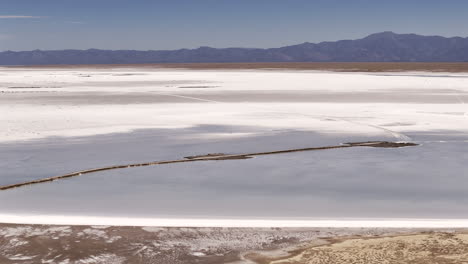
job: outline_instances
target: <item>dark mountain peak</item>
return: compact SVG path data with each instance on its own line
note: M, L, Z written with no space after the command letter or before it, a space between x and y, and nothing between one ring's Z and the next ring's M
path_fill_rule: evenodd
M368 37L363 38L365 39L383 39L394 38L401 35L402 34L398 34L391 31L386 31L382 32L376 33L366 36Z
M304 42L304 43L292 45L278 48L279 49L283 49L300 48L306 48L316 46L317 44L309 42Z
M213 50L216 49L208 46L207 46L201 46L196 49L198 50Z
M195 49L161 50L138 51L134 50L101 50L97 49L79 50L66 50L44 51L40 50L17 52L6 51L0 53L0 65L36 65L59 64L127 64L150 63L183 63L190 62L194 63L211 62L406 62L410 61L427 62L468 62L468 38L453 37L449 38L438 36L424 36L413 34L399 34L389 31L372 34L358 40L345 40L316 43L305 42L301 44L277 48L262 49L248 48L229 48L221 49L203 46Z

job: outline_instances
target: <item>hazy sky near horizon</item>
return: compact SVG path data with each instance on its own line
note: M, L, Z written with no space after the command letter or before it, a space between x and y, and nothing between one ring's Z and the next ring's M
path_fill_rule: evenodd
M393 31L397 33L416 33L426 35L459 36L468 37L468 0L391 0L203 0L12 0L0 0L0 50L67 49L86 49L90 48L111 49L135 49L139 50L193 48L201 46L222 47L276 47L307 42L318 42L360 38L372 33L384 31Z

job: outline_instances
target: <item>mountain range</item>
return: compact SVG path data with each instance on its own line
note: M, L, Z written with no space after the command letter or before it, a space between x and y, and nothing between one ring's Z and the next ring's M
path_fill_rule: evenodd
M388 31L369 35L361 39L314 43L305 43L277 48L262 49L258 48L220 48L202 47L195 49L161 50L138 51L134 50L100 50L96 49L80 50L56 50L46 51L40 50L15 52L11 51L0 52L0 65L41 65L64 64L129 64L152 63L198 63L221 62L468 62L468 38L457 37L425 36L413 34L398 34Z

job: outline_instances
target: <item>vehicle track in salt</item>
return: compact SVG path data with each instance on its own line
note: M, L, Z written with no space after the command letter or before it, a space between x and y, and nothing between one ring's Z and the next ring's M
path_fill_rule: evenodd
M372 141L362 142L345 143L340 145L294 149L281 150L265 152L246 153L238 154L230 154L218 153L194 156L189 156L182 159L175 160L159 161L110 166L106 167L90 169L74 172L67 174L35 180L19 183L8 185L0 186L0 190L2 191L30 185L54 181L98 172L112 170L148 166L170 164L203 161L232 160L249 159L258 156L291 153L296 152L313 151L334 149L360 147L398 148L401 147L417 146L418 144L407 142Z

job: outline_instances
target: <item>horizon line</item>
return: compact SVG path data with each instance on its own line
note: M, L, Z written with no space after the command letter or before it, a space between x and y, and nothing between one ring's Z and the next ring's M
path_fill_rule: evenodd
M324 43L330 43L342 41L352 41L364 39L371 36L381 34L407 35L414 35L424 37L437 37L450 39L453 38L462 38L464 39L468 37L457 36L453 36L447 37L439 35L424 35L416 33L396 33L393 31L382 31L380 32L372 33L360 38L348 39L343 39L332 41L310 42L306 41L301 43L283 46L277 47L264 48L248 47L218 47L204 46L204 45L192 48L166 49L124 49L126 48L118 49L92 48L74 48L52 49L44 49L22 50L0 50L0 53L11 52L15 53L24 52L31 52L38 51L43 52L66 51L94 51L92 50L101 51L135 51L140 52L163 51L167 51L190 50L194 50L206 48L213 49L243 49L262 50L277 49L286 47L290 47L305 44L313 44L318 45ZM35 17L38 18L44 18L42 17Z

